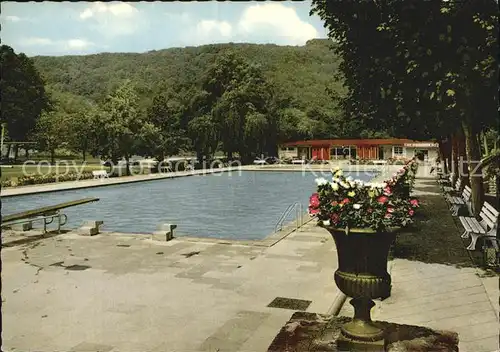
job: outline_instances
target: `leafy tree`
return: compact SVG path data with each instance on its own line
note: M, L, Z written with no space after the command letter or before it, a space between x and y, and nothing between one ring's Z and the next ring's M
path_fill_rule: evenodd
M188 128L188 132L193 144L199 162L203 162L203 157L207 157L212 158L216 151L218 145L217 132L217 127L209 113L201 116L196 117L189 122Z
M339 104L346 118L360 122L373 129L378 128L388 131L393 136L403 136L416 139L437 139L443 145L443 140L451 140L451 134L463 132L469 164L480 159L477 136L480 131L490 124L496 113L497 94L494 59L497 55L498 45L494 33L498 33L498 4L493 0L473 0L465 2L437 1L407 1L385 0L334 3L314 0L311 13L318 14L325 22L331 37L337 41L336 52L343 59L340 68L348 90ZM470 178L473 206L476 215L479 211L483 196L481 168Z
M101 157L110 159L116 165L121 157L125 158L126 164L126 169L127 175L130 175L129 163L130 157L134 154L138 147L138 136L142 123L137 104L138 99L133 86L130 81L126 81L114 92L106 98L100 109L96 126L97 134L97 151Z
M146 116L146 123L141 130L140 135L142 136L141 145L141 150L142 154L155 157L161 162L168 156L174 155L187 146L189 142L185 131L182 127L185 107L181 99L172 92L167 92L155 96L152 104L147 111Z
M34 130L36 123L42 112L46 110L50 107L50 103L45 93L44 82L32 61L24 53L16 54L12 48L3 44L0 48L0 64L2 68L2 73L0 81L0 88L2 93L1 106L1 123L6 123L10 139L17 142L26 141L28 137ZM17 159L17 144L15 147L15 159Z
M55 164L55 153L56 149L67 145L65 141L67 136L68 128L67 129L69 116L62 110L57 108L49 112L43 112L37 123L34 133L34 138L37 142L40 149L45 150L50 152L51 164Z

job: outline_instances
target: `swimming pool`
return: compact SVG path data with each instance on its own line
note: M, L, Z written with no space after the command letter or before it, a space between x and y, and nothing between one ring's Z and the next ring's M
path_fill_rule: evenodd
M258 240L266 237L272 233L279 218L291 203L300 202L306 212L309 196L316 190L315 177L326 176L311 172L275 171L243 171L237 172L177 178L64 191L49 193L2 198L2 213L6 215L35 208L88 197L98 197L100 201L63 210L68 217L67 228L77 228L85 220L104 220L102 230L129 233L152 233L160 223L170 223L178 225L174 236L190 236L230 239ZM367 181L374 175L360 174L353 177ZM296 213L292 211L286 221L292 221Z

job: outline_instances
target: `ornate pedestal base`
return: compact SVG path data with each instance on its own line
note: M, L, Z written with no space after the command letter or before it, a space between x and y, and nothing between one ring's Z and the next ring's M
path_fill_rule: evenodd
M354 342L350 340L341 333L341 328L343 324L353 319L345 317L334 317L305 312L296 312L280 331L268 348L268 352L295 352L318 351L328 352L367 351L408 352L412 351L427 352L458 352L458 334L454 332L438 331L423 327L383 322L374 322L384 330L384 339L376 342Z
M380 340L371 342L369 341L364 341L354 340L347 337L341 334L337 340L337 351L349 351L376 352L385 351L385 340Z

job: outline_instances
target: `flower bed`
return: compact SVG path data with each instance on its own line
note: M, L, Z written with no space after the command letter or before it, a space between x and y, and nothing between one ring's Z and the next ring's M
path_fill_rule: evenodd
M418 200L410 198L409 194L413 186L417 165L415 160L411 160L390 179L382 183L366 183L360 180L355 180L351 177L346 178L340 168L333 169L333 177L331 182L323 178L315 179L318 186L318 192L313 194L310 198L309 212L311 216L316 216L324 225L339 228L369 228L379 231L395 227L404 227L411 223L416 209L419 205Z
M76 173L60 174L52 174L44 175L26 176L20 177L16 179L15 178L3 181L2 180L1 187L14 187L21 186L42 184L59 182L70 181L82 180L87 179L92 179L94 175L90 172L84 172L81 174Z

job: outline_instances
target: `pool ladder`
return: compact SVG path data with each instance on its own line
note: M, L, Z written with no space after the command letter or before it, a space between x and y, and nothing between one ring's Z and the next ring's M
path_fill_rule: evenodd
M298 202L297 202L290 204L280 217L276 224L274 232L278 232L282 230L284 222L291 212L294 210L296 211L296 230L298 231L299 229L302 225L302 204Z

